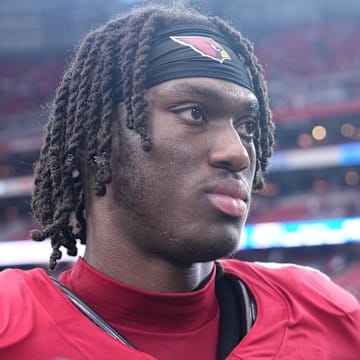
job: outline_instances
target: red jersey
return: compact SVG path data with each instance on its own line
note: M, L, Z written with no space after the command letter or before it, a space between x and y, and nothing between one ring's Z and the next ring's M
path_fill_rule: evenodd
M252 294L256 303L257 315L254 325L247 334L228 356L229 360L250 360L291 359L358 360L360 356L360 307L356 299L316 271L293 266L273 266L241 262L234 260L221 260L225 273L242 279ZM157 357L142 351L134 350L112 338L83 315L54 284L43 270L35 269L30 271L6 270L0 273L0 359L82 359L114 359L153 360ZM189 305L192 300L196 308L198 294L208 307L206 311L205 323L178 338L176 321L172 325L174 334L165 334L160 331L163 325L169 331L169 324L162 323L162 314L158 311L159 324L155 324L157 333L143 332L143 342L146 346L146 337L168 350L168 354L158 359L203 359L201 352L216 347L210 339L217 324L217 305L211 299L215 294L212 283L216 281L213 276L205 288L189 294L155 294L159 301L163 298L188 304L183 316L192 311ZM124 285L99 273L81 260L71 271L65 273L61 279L67 286L76 288L77 273L94 286L88 288L88 294L76 294L84 300L98 299L92 305L101 317L107 318L108 306L101 311L104 299ZM133 335L131 315L126 326L116 328L126 338ZM140 303L133 307L146 318L149 314ZM126 286L127 300L133 291L139 291ZM143 297L154 299L154 294L144 292ZM142 342L140 338L134 345L141 350ZM197 339L195 344L191 342L191 333ZM167 312L167 299L162 307ZM176 341L176 345L171 344L172 335ZM187 296L194 296L190 302ZM177 352L180 348L188 351ZM179 317L179 327L183 326ZM142 324L132 324L134 328ZM201 329L203 336L198 336Z

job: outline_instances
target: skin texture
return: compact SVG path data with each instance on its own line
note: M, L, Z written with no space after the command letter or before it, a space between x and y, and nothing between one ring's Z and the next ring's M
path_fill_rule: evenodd
M104 197L94 197L90 191L86 197L88 234L85 258L91 265L113 278L144 289L163 292L182 292L194 290L206 280L213 267L213 260L230 254L237 248L241 232L248 213L255 168L255 151L252 139L252 124L257 121L258 109L256 97L244 87L223 80L206 78L186 78L166 82L149 89L147 93L148 106L147 115L149 133L152 140L152 149L148 153L142 150L138 135L127 128L122 120L124 109L120 106L117 115L119 119L114 129L112 160L113 178ZM214 206L208 197L215 185L230 180L240 184L246 193L246 209L242 215L237 217L227 215Z

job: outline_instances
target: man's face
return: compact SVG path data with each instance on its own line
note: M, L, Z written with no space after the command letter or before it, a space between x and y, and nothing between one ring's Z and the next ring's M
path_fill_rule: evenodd
M255 169L255 151L252 137L254 125L258 118L258 103L255 95L245 88L227 81L207 78L186 78L165 82L148 90L147 99L149 104L146 115L148 131L152 141L152 150L145 153L140 146L139 135L127 129L123 121L117 123L114 135L114 144L112 161L113 171L113 181L111 185L116 203L128 219L127 234L139 251L185 265L203 261L209 261L229 254L237 248L241 232L249 210L251 192Z

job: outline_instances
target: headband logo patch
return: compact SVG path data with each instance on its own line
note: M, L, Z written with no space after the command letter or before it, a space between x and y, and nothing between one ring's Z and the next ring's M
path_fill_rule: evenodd
M170 39L182 45L187 46L203 56L208 57L223 64L224 60L231 60L231 58L227 51L225 51L223 47L218 43L212 39L207 37L195 36L170 36Z

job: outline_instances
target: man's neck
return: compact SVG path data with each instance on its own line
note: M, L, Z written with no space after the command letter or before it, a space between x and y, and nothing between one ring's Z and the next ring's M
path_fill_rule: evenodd
M178 293L189 292L199 288L205 283L211 274L214 264L213 262L202 263L198 263L187 266L178 266L171 262L168 262L155 256L152 258L143 259L137 254L128 254L124 257L108 251L103 257L99 252L88 251L91 246L85 252L84 259L97 270L114 279L135 287L156 292L165 292Z

